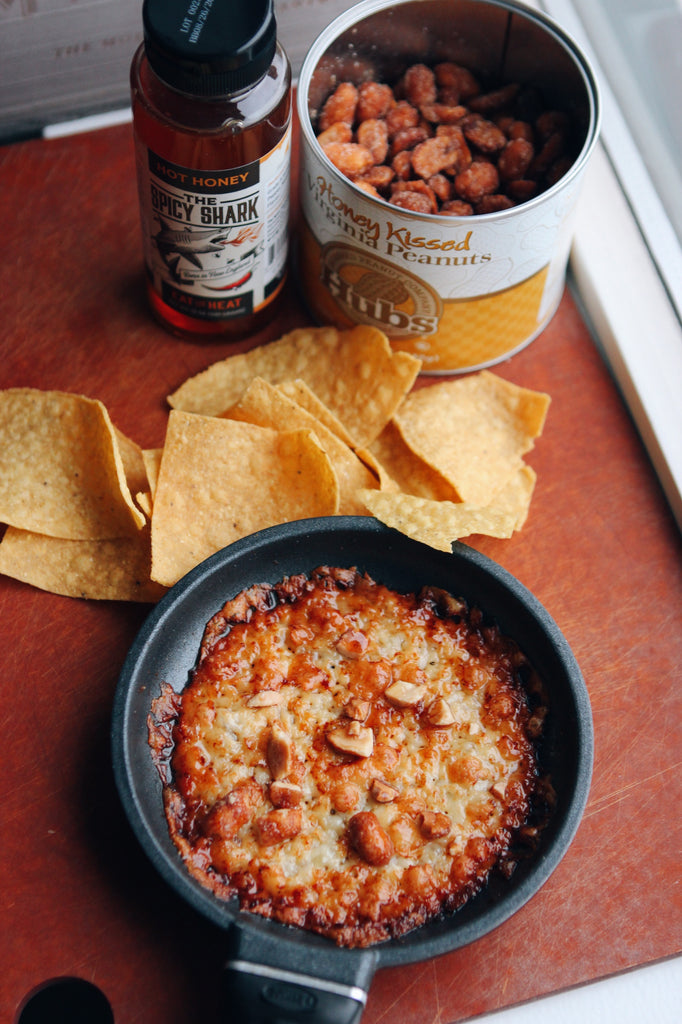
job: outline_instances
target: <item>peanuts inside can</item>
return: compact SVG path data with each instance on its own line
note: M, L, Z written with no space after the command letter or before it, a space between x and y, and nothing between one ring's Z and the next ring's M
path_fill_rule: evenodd
M315 319L341 328L363 322L384 329L393 347L419 356L426 373L466 372L494 364L522 349L547 326L563 294L575 205L598 130L598 96L591 71L576 47L553 22L513 4L472 0L411 0L389 5L383 0L366 0L337 18L312 45L299 78L298 101L302 129L300 191L302 218L298 250L298 270L307 303ZM561 171L550 172L547 144L558 117L571 127L571 146L561 151ZM545 130L534 128L532 151L516 143L532 129L526 116L532 108L536 124L543 115Z

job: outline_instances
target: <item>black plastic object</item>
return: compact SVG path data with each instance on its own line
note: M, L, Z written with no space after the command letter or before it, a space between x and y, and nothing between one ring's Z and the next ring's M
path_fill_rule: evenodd
M226 1024L232 1021L247 1021L251 1024L300 1024L319 1022L326 1024L358 1024L364 1009L371 980L376 969L378 956L377 952L366 952L351 961L339 956L340 950L328 943L325 950L319 948L311 960L302 948L293 956L289 943L282 943L279 935L234 928L231 932L222 984L223 1004L229 1011Z
M161 80L174 89L195 96L215 98L232 94L248 88L260 79L271 66L276 46L276 23L273 0L145 0L143 7L143 22L145 51L150 65Z
M578 665L560 629L536 598L506 570L468 546L455 543L451 555L420 544L367 517L331 517L300 521L268 529L232 544L190 572L161 600L140 631L123 667L115 698L112 733L114 772L124 808L141 844L165 880L198 911L228 930L225 983L230 1005L249 1006L247 1019L255 1024L306 1021L313 1024L354 1024L359 1020L375 969L422 960L468 945L504 922L537 892L560 862L576 832L589 793L593 754L593 726L587 691ZM497 877L455 914L441 917L398 939L364 950L341 949L322 937L241 912L236 901L221 901L189 876L170 838L162 806L161 782L150 758L146 722L150 704L164 681L181 691L194 665L205 623L228 599L255 582L270 582L323 565L357 567L385 585L407 593L428 584L444 588L486 612L519 644L546 684L550 707L540 754L558 795L556 808L534 856L519 865L510 880Z
M46 982L29 995L25 1001L15 1024L114 1024L114 1017L110 1004L102 991L89 981L75 977L59 977Z

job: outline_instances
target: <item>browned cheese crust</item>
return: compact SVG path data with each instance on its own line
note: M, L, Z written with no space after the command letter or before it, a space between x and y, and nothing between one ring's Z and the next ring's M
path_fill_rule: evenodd
M241 592L208 623L194 675L180 696L165 686L148 720L153 757L162 775L170 833L191 873L222 899L237 895L242 909L323 934L340 945L361 947L403 934L439 914L456 909L483 886L494 866L510 874L521 846L531 844L539 831L528 816L547 784L540 781L534 746L546 709L538 681L518 647L464 603L430 587L417 595L399 594L352 569L325 568Z

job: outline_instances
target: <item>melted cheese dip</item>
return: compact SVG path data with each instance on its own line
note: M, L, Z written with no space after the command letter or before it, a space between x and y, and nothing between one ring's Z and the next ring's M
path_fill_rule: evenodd
M402 934L442 912L456 909L481 887L496 864L508 873L513 866L512 845L523 834L538 779L534 744L545 709L533 695L533 710L522 682L534 677L519 647L462 602L430 587L418 595L399 594L355 571L323 567L307 576L289 577L277 585L254 586L232 600L207 624L197 668L181 696L166 688L154 706L150 736L158 765L164 774L166 809L171 834L191 872L220 897L238 896L241 908L321 933L346 946L363 946Z

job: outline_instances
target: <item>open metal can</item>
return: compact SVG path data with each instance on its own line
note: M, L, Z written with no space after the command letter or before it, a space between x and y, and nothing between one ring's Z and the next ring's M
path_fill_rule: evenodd
M315 320L343 328L362 322L383 329L394 348L419 356L425 373L464 373L494 364L518 352L541 332L553 317L563 292L573 229L573 214L586 166L599 132L599 98L593 72L575 43L551 19L509 0L363 0L335 19L312 44L300 72L297 99L301 131L300 201L302 214L297 249L298 273L303 296ZM556 182L537 195L501 211L459 216L410 212L366 191L339 171L324 152L316 136L317 120L326 99L341 81L395 83L409 66L419 63L432 67L444 62L460 64L492 88L510 83L541 96L548 109L563 111L571 118L574 142L570 166Z

